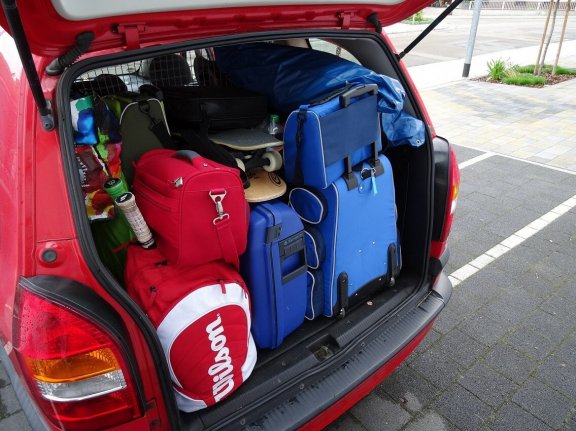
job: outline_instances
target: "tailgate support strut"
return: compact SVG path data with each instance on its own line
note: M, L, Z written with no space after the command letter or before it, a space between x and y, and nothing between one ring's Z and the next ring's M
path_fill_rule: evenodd
M32 94L37 105L41 118L42 126L46 131L50 131L54 129L54 120L51 109L50 104L44 96L40 82L25 33L15 0L1 0L6 19L9 25L11 33L17 47L21 61L31 89Z
M454 0L435 20L414 39L403 51L396 55L397 59L400 60L407 54L424 39L427 35L455 9L463 0Z

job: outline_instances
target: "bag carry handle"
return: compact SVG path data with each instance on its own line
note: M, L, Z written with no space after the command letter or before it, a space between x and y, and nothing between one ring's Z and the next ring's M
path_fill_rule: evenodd
M378 84L366 84L364 85L355 87L347 91L339 96L340 106L344 108L348 107L352 98L355 98L368 93L375 96L378 92Z
M239 257L235 241L230 223L230 215L225 212L223 202L227 194L226 189L218 189L214 190L209 190L209 196L215 205L216 215L212 222L215 227L221 251L225 261L234 265L236 269L239 269Z
M178 150L174 155L175 158L181 159L193 163L193 159L200 156L196 151L190 150Z

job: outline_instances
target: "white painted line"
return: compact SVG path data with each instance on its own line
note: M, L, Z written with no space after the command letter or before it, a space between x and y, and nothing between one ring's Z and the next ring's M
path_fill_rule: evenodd
M538 230L533 228L529 226L527 226L517 232L514 234L524 239L527 239L534 235L534 234L538 232Z
M485 153L468 160L461 163L460 162L458 166L460 170L491 157L497 154L491 152L487 152Z
M551 211L543 216L542 217L543 220L549 223L555 220L560 217L561 214L559 214L555 212L553 212L554 210Z
M448 277L453 287L458 286L456 285L460 284L460 280L459 280L456 278L452 276L450 276Z
M560 172L566 173L572 175L576 175L576 171L566 169L546 164L529 160L514 156L501 153L491 153L494 155L503 157L527 163L533 165L542 167ZM479 151L485 152L486 150L479 148L474 147L460 144L454 144L454 145L474 150Z
M549 224L543 220L539 219L538 219L527 225L530 227L538 231L547 226Z
M561 215L565 214L565 213L571 209L570 206L561 204L552 211L555 213Z
M485 254L478 257L469 263L471 265L479 269L481 269L489 264L496 259L486 254Z
M509 249L511 249L524 242L525 238L521 238L523 237L513 234L501 242L501 244Z
M450 275L454 277L455 277L462 281L468 278L477 272L478 272L478 268L475 267L469 264L467 264L455 271Z
M491 249L455 271L448 276L454 287L459 284L485 267L495 260L513 249L560 217L563 214L576 207L576 195L565 201L542 216L516 232Z
M509 248L501 244L499 244L487 251L485 254L496 259L504 254L509 251Z

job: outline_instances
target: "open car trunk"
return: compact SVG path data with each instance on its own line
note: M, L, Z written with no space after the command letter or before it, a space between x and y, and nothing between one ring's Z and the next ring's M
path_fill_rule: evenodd
M282 429L282 417L290 416L292 408L298 407L301 425L312 418L323 406L314 391L332 392L329 398L339 398L395 355L413 337L432 321L443 305L441 300L427 308L422 305L428 296L434 280L428 273L429 250L432 233L433 187L434 174L431 132L426 131L426 142L417 148L407 145L392 147L383 142L383 152L390 161L393 169L398 232L401 246L401 270L393 286L382 286L350 308L343 318L322 316L306 321L293 332L276 349L258 349L257 363L249 379L229 397L213 407L192 413L179 412L183 429L196 430L258 426L262 429ZM418 110L415 98L394 56L382 37L374 32L346 32L345 38L338 32L322 31L315 33L273 33L245 36L241 39L228 37L134 51L130 54L118 53L88 58L70 67L59 82L59 112L67 113L71 102L72 92L101 75L107 75L109 80L119 77L129 91L138 91L139 86L151 83L150 64L154 57L174 53L182 55L190 66L191 79L186 85L197 86L210 81L204 74L213 74L214 70L195 67L201 60L213 60L215 46L261 41L324 51L350 60L376 72L397 79L407 91L404 110L417 118L423 119L423 113ZM89 221L85 214L80 219L79 231L88 239L86 253L103 256L106 252L100 249L98 221ZM74 138L70 115L64 113L61 130L69 163L74 164ZM96 272L106 269L104 279L110 292L124 290L124 282L106 263L103 257L99 268L92 268ZM411 327L401 323L407 315L421 312L423 317L411 319ZM348 367L353 375L345 383L338 374ZM80 193L76 194L78 212L85 210ZM357 214L358 223L370 220L370 214ZM168 116L168 126L173 135L177 128ZM77 169L70 172L70 181L78 181ZM366 364L357 360L361 351ZM167 79L179 79L168 71ZM362 350L378 344L380 349ZM289 113L280 113L281 121ZM320 386L321 381L333 386Z

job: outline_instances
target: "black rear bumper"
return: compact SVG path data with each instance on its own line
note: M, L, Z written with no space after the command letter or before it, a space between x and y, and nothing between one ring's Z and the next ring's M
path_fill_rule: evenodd
M299 429L319 416L324 415L338 403L346 404L346 398L356 396L355 390L368 382L372 383L370 389L386 377L402 360L406 356L417 346L417 338L427 331L434 320L445 306L450 298L452 291L452 285L445 274L441 273L434 288L425 296L410 303L399 312L383 323L370 335L340 354L323 371L318 371L301 380L289 390L269 400L260 400L261 404L256 408L246 408L246 415L232 419L224 428L221 423L216 429L274 431ZM196 427L183 424L185 429L193 429ZM331 417L336 417L345 411L341 411Z

